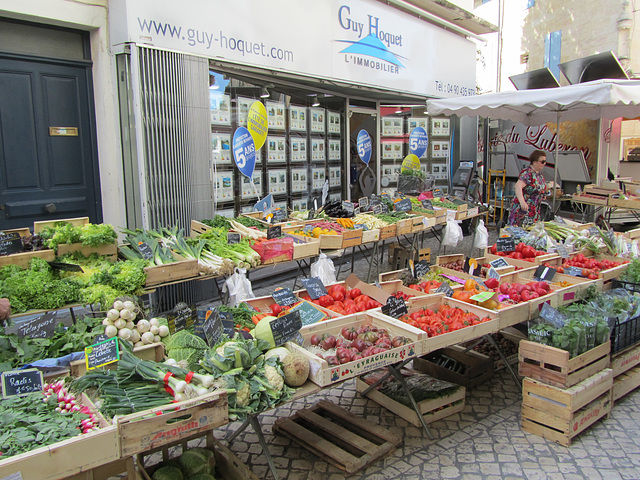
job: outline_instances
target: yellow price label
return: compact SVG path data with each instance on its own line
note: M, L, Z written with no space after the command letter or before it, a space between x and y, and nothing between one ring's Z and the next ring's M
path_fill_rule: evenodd
M251 135L254 141L256 150L259 150L264 144L267 138L268 126L268 121L266 109L263 103L259 101L255 101L251 106L248 113L247 128Z

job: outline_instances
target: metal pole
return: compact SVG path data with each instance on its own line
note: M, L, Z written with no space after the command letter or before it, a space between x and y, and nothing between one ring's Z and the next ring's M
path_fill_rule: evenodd
M558 110L557 115L557 120L556 125L557 129L556 131L555 154L554 176L553 195L552 212L555 218L556 199L557 185L556 186L557 180L558 164L559 160L558 156L559 148L559 142L560 134L559 136L560 117L560 113Z

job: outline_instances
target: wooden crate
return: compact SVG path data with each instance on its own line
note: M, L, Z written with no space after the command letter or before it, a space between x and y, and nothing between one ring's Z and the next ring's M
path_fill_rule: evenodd
M561 389L526 377L523 382L523 399L521 415L521 424L523 430L569 447L572 439L610 412L612 405L613 372L608 368L567 389Z
M613 401L615 402L640 386L640 366L636 366L615 377L613 387Z
M114 418L113 422L117 427L120 438L120 457L126 457L131 456L199 434L228 423L228 404L226 392L213 392L196 398Z
M411 233L415 233L423 231L425 229L425 225L424 221L423 221L425 217L421 215L416 215L418 216L413 217L410 219L412 224Z
M300 410L290 417L277 419L273 426L273 431L287 436L331 464L351 474L356 472L392 453L401 442L400 437L381 427L360 417L356 416L326 400L322 400L310 408Z
M342 248L350 247L362 244L363 230L361 229L357 229L353 230L345 230L342 234Z
M418 406L423 417L426 423L431 423L459 412L464 409L465 403L466 387L460 386L457 391L449 395L434 399L425 400L418 402ZM393 412L415 426L421 427L422 425L417 413L413 408L400 403L374 388L367 393L366 397ZM356 390L361 393L370 386L359 378L356 381Z
M390 272L380 273L379 276L379 283L402 279L403 275L407 273L407 269L398 269L400 270L388 271Z
M28 268L30 261L34 258L40 258L46 261L54 261L56 256L54 251L50 249L43 250L17 253L4 256L0 256L0 268L9 265L15 265L24 268Z
M46 228L52 228L56 224L60 222L64 222L69 223L74 226L81 226L89 224L89 217L77 217L75 218L61 219L45 221L38 221L34 222L34 233L38 233L42 232Z
M399 220L396 224L396 236L405 235L406 235L412 232L413 224L413 222L411 218L407 218L409 219Z
M164 360L165 352L165 348L163 343L159 342L134 348L133 352L136 357L145 360L157 362L161 362ZM69 367L69 374L73 377L79 377L85 375L87 371L86 368L86 361L83 357L83 359L70 362ZM113 363L100 368L110 369L111 368L116 368L117 363Z
M380 239L380 229L371 229L369 230L363 231L362 240L362 244L379 241Z
M470 388L474 387L487 381L493 377L494 373L493 362L489 357L472 350L465 352L463 348L458 346L453 346L441 349L413 360L413 368L437 378ZM439 365L434 360L441 355L445 355L465 367L462 372L457 372Z
M61 256L70 253L79 252L86 257L96 254L102 257L106 257L109 261L114 262L117 260L118 252L116 243L103 245L95 247L87 246L80 243L75 243L71 244L59 244L57 247L57 256Z
M562 306L572 303L584 295L589 287L594 286L598 292L602 291L604 282L603 279L590 280L585 278L556 273L553 279L550 283L556 294L556 306ZM529 269L517 272L519 277L530 281L534 280L535 269ZM557 287L552 284L563 281L572 284L567 287Z
M384 240L396 236L397 229L397 225L395 224L391 224L380 228L380 240Z
M499 258L503 258L508 263L515 266L519 269L529 269L545 263L551 267L561 266L563 258L556 254L547 254L532 258L531 262L521 259L515 259L507 257L503 257L489 253L491 252L487 248L485 255L487 262L490 262Z
M147 275L145 285L146 287L150 287L185 279L194 278L199 277L199 265L197 260L193 259L185 259L162 265L145 267L144 270Z
M422 340L427 335L423 331L392 318L368 312L350 315L328 320L307 326L301 333L304 339L304 345L300 346L292 342L287 342L287 348L300 353L308 359L310 364L309 380L322 387L366 373L373 370L417 356L421 353ZM339 365L331 366L323 359L308 351L304 346L310 346L310 337L314 334L320 335L327 333L334 335L338 335L344 326L352 326L356 327L367 324L388 330L391 337L399 335L409 338L410 343L387 351L358 360Z
M119 459L113 462L108 463L104 465L97 466L91 469L65 478L65 480L112 480L115 476L115 478L131 480L140 480L136 469L134 457L127 457L129 458Z
M208 226L201 222L195 220L191 220L190 225L190 236L191 238L195 238L199 235L211 229L212 228Z
M320 248L320 241L314 238L297 235L290 235L295 237L298 240L294 240L294 247L293 260L310 257L318 255ZM296 243L300 240L304 243Z
M25 453L0 460L0 478L14 478L13 475L24 480L56 480L71 477L82 472L88 472L98 467L120 460L120 444L117 428L103 422L99 430L68 439L49 446L41 447ZM82 404L92 405L88 398L82 395Z
M615 378L628 370L637 366L640 365L640 346L637 346L613 355L612 354L610 368L613 370Z
M609 341L573 358L569 358L569 352L560 349L534 342L522 340L519 345L519 374L548 384L562 388L570 387L601 371L610 365L610 356L611 342Z
M214 438L212 430L202 434L196 435L190 437L163 447L151 449L152 450L137 455L137 463L139 475L142 480L151 480L157 463L151 463L153 454L161 452L163 461L166 461L183 452L190 446L200 446L213 451L215 455L216 463L216 478L222 478L226 480L258 480L258 478L245 464L240 461L234 453L218 440Z

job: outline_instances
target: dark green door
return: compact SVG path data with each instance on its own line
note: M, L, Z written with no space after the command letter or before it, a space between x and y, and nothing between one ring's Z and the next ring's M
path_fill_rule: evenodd
M48 220L87 216L94 222L102 222L98 178L94 118L90 88L90 71L88 66L0 56L0 229L32 227L34 221Z

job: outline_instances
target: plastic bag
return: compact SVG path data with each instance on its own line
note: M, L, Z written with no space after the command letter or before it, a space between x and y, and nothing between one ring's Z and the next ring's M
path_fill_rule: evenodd
M442 243L443 246L457 246L459 242L463 239L463 234L462 229L458 223L452 219L448 219L447 222L444 233Z
M239 268L235 268L234 272L225 282L223 291L228 292L228 300L227 305L231 307L235 307L240 303L248 299L255 298L252 288L251 282L249 280L246 276L246 269Z
M321 280L324 285L332 284L337 282L334 263L331 259L327 257L324 253L320 253L319 258L316 262L311 265L310 270L310 277L317 277Z
M485 225L483 220L479 220L479 222L476 228L476 233L473 244L473 248L484 249L488 247L488 231Z

